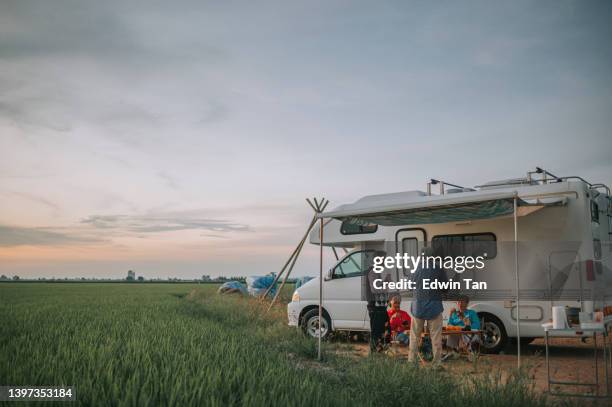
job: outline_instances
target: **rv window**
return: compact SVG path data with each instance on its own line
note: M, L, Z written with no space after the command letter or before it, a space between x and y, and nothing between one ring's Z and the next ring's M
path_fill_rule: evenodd
M591 221L599 224L599 212L598 205L595 201L591 200Z
M333 268L332 279L360 276L364 274L373 262L373 257L377 255L376 250L367 250L365 251L358 251L350 254L344 258Z
M470 256L474 257L486 255L486 259L491 259L496 257L497 253L497 249L496 236L492 233L481 233L477 234L468 234L446 235L434 236L432 240L432 244L435 250L445 256Z
M378 225L374 224L362 225L350 223L350 222L346 220L342 222L341 229L341 234L345 235L361 234L374 233L377 231Z
M416 238L406 238L402 239L402 249L403 253L406 253L413 256L417 256L418 254L418 242Z

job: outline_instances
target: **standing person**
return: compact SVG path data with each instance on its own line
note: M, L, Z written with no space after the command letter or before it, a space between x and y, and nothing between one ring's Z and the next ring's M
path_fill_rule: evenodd
M442 257L437 255L435 251L430 248L426 248L423 253L424 257L419 267L413 275L412 279L415 283L415 297L411 304L411 310L412 318L410 334L409 357L410 363L415 361L422 333L426 321L429 332L433 350L433 359L432 363L436 368L440 365L442 353L442 330L443 320L442 316L443 308L441 290L423 289L423 279L429 279L431 283L436 280L439 282L444 282L448 281L445 273L441 267Z
M390 304L390 308L388 312L391 334L400 344L407 345L409 344L410 327L411 319L408 313L400 308L401 304L401 298L398 294L392 297Z
M389 294L388 290L376 289L374 282L377 279L381 278L388 281L388 276L382 278L380 274L373 271L373 259L378 256L385 257L386 252L378 250L365 251L361 259L361 269L366 271L362 275L362 300L367 301L367 309L370 321L370 353L381 352L386 348L387 344L386 338L389 330L389 320L387 312L387 306L389 299Z

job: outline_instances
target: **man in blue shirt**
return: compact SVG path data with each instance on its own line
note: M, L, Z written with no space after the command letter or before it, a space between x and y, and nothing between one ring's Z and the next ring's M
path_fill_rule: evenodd
M430 247L424 250L421 265L415 272L412 278L415 284L415 290L414 299L411 304L411 309L412 319L410 336L409 357L410 362L415 361L421 337L426 320L430 336L433 352L433 365L437 367L440 363L442 354L442 329L443 321L442 314L443 310L442 297L443 291L438 289L428 289L424 288L424 284L428 285L437 280L437 282L448 282L445 272L441 267L442 260L441 256L436 254Z

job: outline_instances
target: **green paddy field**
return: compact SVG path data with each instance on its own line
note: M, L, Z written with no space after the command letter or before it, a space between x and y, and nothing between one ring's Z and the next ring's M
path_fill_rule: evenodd
M285 311L282 305L265 316L262 306L254 299L217 296L215 285L125 283L0 283L0 385L76 386L77 402L68 405L132 406L173 405L178 406L279 405L318 406L322 405L371 406L452 406L456 405L525 406L545 405L548 401L530 390L527 380L520 374L503 384L493 375L473 380L450 377L447 373L412 367L403 362L383 356L357 358L344 356L337 350L343 345L337 342L325 343L325 361L316 362L316 342L286 325Z

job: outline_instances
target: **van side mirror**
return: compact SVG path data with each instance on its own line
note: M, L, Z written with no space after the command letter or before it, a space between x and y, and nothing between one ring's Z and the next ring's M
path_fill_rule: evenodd
M324 280L327 281L331 280L333 276L333 269L329 269L326 273L324 277Z

